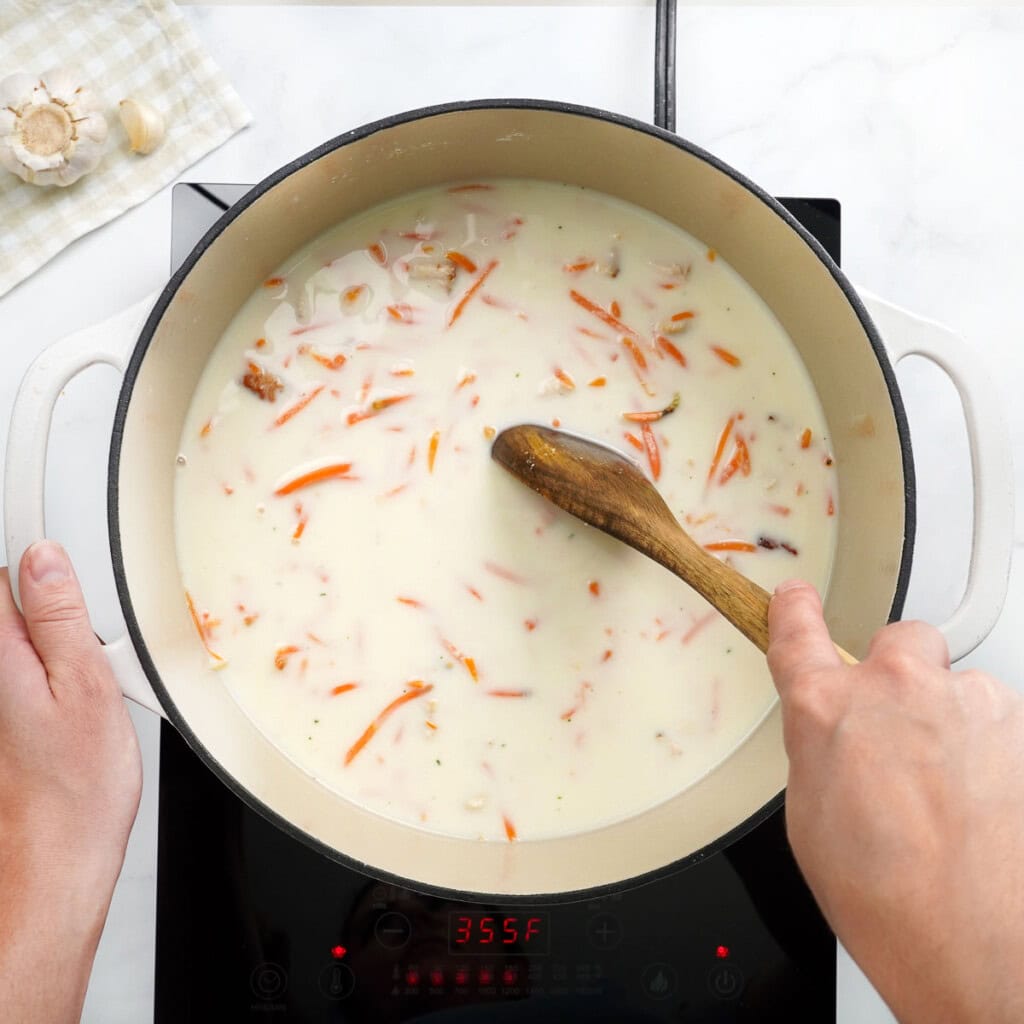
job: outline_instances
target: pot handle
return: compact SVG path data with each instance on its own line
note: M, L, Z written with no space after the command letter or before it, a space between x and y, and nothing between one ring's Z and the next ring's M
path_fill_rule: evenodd
M61 392L72 378L93 364L106 363L123 373L139 333L160 292L155 292L110 319L65 337L41 353L27 369L15 398L8 437L3 498L4 531L13 597L20 607L18 571L23 554L33 543L45 537L45 472L49 435L54 409ZM160 715L166 716L149 683L127 633L103 647L124 696Z
M1013 546L1014 514L1014 480L1009 431L997 402L991 378L962 339L945 326L918 316L865 291L858 292L880 332L894 365L912 353L927 358L945 372L956 388L963 407L971 459L974 498L972 546L966 590L959 606L948 621L939 627L947 639L952 662L964 657L982 642L997 622L1006 597Z

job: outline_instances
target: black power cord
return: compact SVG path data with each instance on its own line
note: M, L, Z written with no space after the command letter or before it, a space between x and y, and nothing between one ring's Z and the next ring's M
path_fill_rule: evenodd
M674 133L676 120L676 88L675 65L676 41L676 0L656 0L655 65L654 98L654 124L658 127Z

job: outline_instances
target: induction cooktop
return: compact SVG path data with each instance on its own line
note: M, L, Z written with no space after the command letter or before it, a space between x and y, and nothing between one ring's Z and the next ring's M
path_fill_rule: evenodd
M263 819L222 784L165 721L161 731L155 999L155 1024L246 1022L385 1024L425 1020L434 1024L488 1022L709 1022L816 1022L835 1021L836 944L799 874L787 844L781 807L727 848L680 870L591 899L516 905L458 900L403 887L328 859ZM246 185L183 183L173 189L172 266L174 270L220 214L248 190ZM780 199L839 262L841 209L834 199Z

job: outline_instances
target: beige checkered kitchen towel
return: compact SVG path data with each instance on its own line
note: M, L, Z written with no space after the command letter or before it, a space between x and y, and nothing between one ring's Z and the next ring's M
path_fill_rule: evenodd
M68 187L30 185L0 166L0 296L76 239L153 195L197 160L224 142L252 118L224 74L210 57L172 0L0 0L0 78L19 71L40 74L51 68L73 67L101 98L109 132L101 165ZM164 115L168 134L163 144L149 156L132 154L116 112L119 101L129 96L150 103Z

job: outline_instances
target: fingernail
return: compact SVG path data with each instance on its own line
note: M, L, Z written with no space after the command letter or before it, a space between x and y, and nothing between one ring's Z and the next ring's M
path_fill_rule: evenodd
M808 585L805 581L798 579L791 579L782 582L776 586L774 593L778 595L794 589L803 588Z
M53 583L67 579L71 573L70 564L66 554L61 546L51 541L44 540L33 545L26 553L28 573L35 583Z

